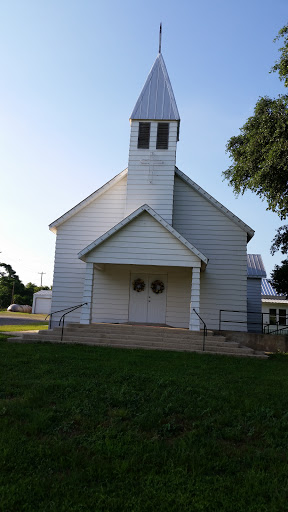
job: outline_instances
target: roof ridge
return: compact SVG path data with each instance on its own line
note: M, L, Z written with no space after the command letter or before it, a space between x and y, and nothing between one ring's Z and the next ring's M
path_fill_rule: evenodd
M148 213L165 228L176 238L200 259L206 266L209 260L206 256L202 253L182 235L166 221L146 203L138 208L133 212L123 219L113 227L90 244L77 254L80 259L96 247L101 244L111 236L125 226L130 222L136 218L145 211Z

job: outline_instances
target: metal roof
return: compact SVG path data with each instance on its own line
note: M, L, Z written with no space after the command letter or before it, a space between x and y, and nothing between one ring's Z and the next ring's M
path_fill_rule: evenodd
M33 296L36 295L40 295L44 297L45 296L52 297L52 290L41 290L39 291L34 293Z
M259 278L266 278L266 272L261 255L257 254L247 254L247 275L248 277Z
M285 294L281 294L276 291L271 284L268 279L262 279L261 282L261 294L264 298L264 296L271 297L276 297L285 298Z
M132 113L130 119L134 119L141 120L145 119L156 120L173 120L180 121L180 118L174 95L163 57L161 53L159 53L154 63Z

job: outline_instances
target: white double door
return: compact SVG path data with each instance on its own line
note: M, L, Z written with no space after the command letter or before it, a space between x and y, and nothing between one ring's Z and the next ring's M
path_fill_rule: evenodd
M162 324L166 324L166 309L167 275L163 274L152 274L139 273L135 274L131 274L130 287L129 316L129 321L134 322ZM156 293L150 288L155 279L161 281L164 285L164 290L160 293ZM133 284L136 279L144 280L145 286L143 291L136 291Z

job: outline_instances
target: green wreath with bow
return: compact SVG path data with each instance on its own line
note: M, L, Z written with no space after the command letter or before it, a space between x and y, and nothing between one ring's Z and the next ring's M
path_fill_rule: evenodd
M165 289L165 287L163 282L159 280L156 280L152 282L151 287L152 291L156 294L162 294Z
M134 280L132 284L133 284L133 290L137 292L141 292L144 291L146 285L145 284L144 280L140 279L142 278L138 278Z

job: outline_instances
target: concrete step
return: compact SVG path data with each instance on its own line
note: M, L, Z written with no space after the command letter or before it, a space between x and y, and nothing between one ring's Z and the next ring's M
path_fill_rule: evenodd
M158 350L203 353L208 354L236 356L241 357L254 357L263 359L267 359L266 354L255 354L253 350L246 347L240 347L234 348L229 346L229 342L227 342L228 347L206 347L204 353L202 347L198 346L176 345L156 344L142 343L128 343L124 340L116 342L102 341L96 341L89 339L84 341L84 338L78 338L78 342L74 339L70 340L64 338L61 342L59 337L51 339L45 337L41 338L35 335L33 338L22 340L19 338L9 338L8 341L27 343L36 342L49 342L57 344L59 343L68 344L79 344L91 346L99 346L115 348L133 349Z
M66 343L77 343L95 345L123 346L129 347L156 348L160 350L166 349L177 350L185 350L190 351L198 350L202 351L203 344L202 340L187 342L180 340L157 340L146 339L143 337L137 337L137 341L133 335L130 339L119 337L115 338L107 337L101 337L72 336L64 335L63 340L62 341ZM252 349L245 347L240 348L238 343L234 342L218 342L206 341L205 346L205 351L216 352L220 352L224 353L238 351L240 350L242 354L246 353L247 354L253 353ZM36 335L24 335L22 338L24 342L35 341L57 343L61 342L61 336L57 335L44 336L40 333Z
M169 329L162 330L154 329L146 330L141 328L135 329L127 329L115 327L116 328L97 329L93 328L81 329L67 326L64 330L64 335L73 335L82 336L85 332L85 336L90 336L92 337L96 335L111 336L138 336L136 337L143 336L155 339L157 338L166 339L185 339L189 340L198 339L203 339L203 332L193 332L183 329L179 330ZM218 341L225 340L225 337L220 335L215 336L211 333L205 338L207 339L220 340ZM62 330L59 328L54 328L53 333L61 335ZM49 335L50 331L44 331L45 335Z
M64 338L70 340L75 339L75 341L85 338L86 341L91 340L91 341L104 340L110 341L125 340L134 342L137 338L137 342L160 343L166 343L178 345L180 343L189 345L198 344L203 345L203 336L196 336L188 338L180 336L176 337L171 337L163 334L159 336L154 335L150 336L145 335L141 332L136 335L132 334L123 336L122 333L103 333L81 331L81 333L73 330L64 331ZM204 344L213 346L226 346L227 342L223 336L216 336L214 337L207 337ZM61 339L61 332L52 331L40 332L36 335L44 339ZM239 347L239 342L229 342L231 347ZM28 339L31 337L31 333L23 334L23 339Z
M72 344L79 344L95 346L104 346L135 349L140 348L149 350L164 350L194 352L203 353L203 332L193 332L186 329L153 326L120 324L104 324L92 324L88 325L74 324L69 324L65 327L63 340L61 342L62 327L57 327L52 330L35 332L35 334L27 333L23 333L21 340L10 337L9 341L26 343L37 342L63 343ZM205 353L266 358L265 354L257 354L251 349L247 347L241 347L237 341L226 341L225 337L220 335L214 336L211 330L205 340Z
M169 332L176 335L180 333L185 333L192 336L199 333L194 331L190 331L184 328L178 328L158 326L153 326L129 324L114 324L104 323L84 325L85 324L78 324L66 324L64 330L70 329L77 330L102 331L110 331L115 330L123 332L137 332L140 330L143 332ZM57 326L52 330L60 330L63 328ZM208 336L213 335L213 331L209 330L208 332Z
M197 343L203 343L203 336L195 336L191 337L181 336L181 335L172 337L165 333L158 335L154 334L149 336L142 333L141 331L137 334L116 333L116 332L109 333L103 332L91 332L87 331L79 332L72 330L64 331L64 337L72 337L76 339L81 339L82 337L94 339L113 340L122 339L144 341L149 341L173 343L179 343L181 342L190 344ZM227 343L224 336L206 337L206 343L220 344ZM42 335L48 338L55 337L61 337L61 332L51 332L51 331ZM235 344L235 346L239 346L239 343L235 342L230 342ZM24 333L23 337L26 337Z

